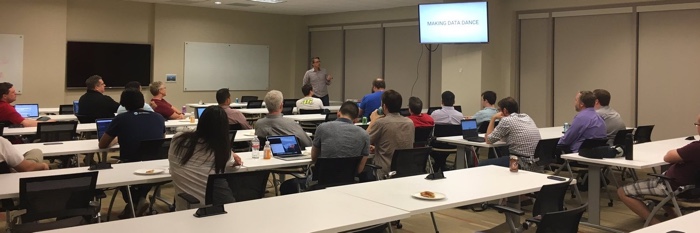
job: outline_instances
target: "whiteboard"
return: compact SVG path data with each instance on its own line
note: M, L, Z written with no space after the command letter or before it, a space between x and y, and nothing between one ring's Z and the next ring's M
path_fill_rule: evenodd
M0 34L0 82L8 82L13 84L17 94L22 94L23 67L23 35Z
M184 91L213 91L223 88L228 88L231 90L268 90L269 82L269 46L263 45L227 44L217 43L185 42L184 88Z

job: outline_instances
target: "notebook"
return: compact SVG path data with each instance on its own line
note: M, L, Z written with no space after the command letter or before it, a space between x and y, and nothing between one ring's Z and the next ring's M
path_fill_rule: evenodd
M478 136L478 127L475 119L468 119L466 120L462 120L461 122L463 137L466 140L476 142L485 142L484 138Z
M202 114L206 108L204 107L196 107L195 110L195 118L198 119L199 119Z
M98 140L101 139L103 134L105 133L112 121L112 118L104 118L100 119L96 119L95 124L96 122Z
M283 158L296 157L303 156L301 149L297 140L296 136L292 135L285 135L281 136L268 136L267 139L270 143L271 152L273 156L277 158Z
M38 104L15 104L15 109L21 116L25 118L32 117L39 117L39 109Z

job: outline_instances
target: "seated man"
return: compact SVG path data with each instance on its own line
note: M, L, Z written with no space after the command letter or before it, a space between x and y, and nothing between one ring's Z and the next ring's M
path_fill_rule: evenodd
M11 104L16 101L17 97L15 89L12 83L4 82L0 84L0 95L3 95L0 99L0 123L5 124L5 127L12 125L21 125L25 127L37 127L38 121L31 119L27 119L21 116ZM49 121L55 121L54 119Z
M300 99L296 101L296 106L298 110L302 109L306 110L310 110L323 109L324 107L322 100L319 98L313 97L314 95L313 89L311 84L307 84L303 86L302 86L301 90L305 97Z
M370 141L368 133L361 128L354 125L352 121L358 117L359 111L357 104L351 101L347 101L342 104L340 109L337 113L337 120L323 123L317 127L311 151L311 156L312 162L316 162L318 158L335 158L362 157L357 169L358 173L362 172L365 166L369 153ZM304 186L307 179L298 179L294 180L285 181L280 188L280 193L285 194L296 193L297 184Z
M588 91L581 91L575 96L574 103L575 108L578 113L573 120L570 127L560 139L558 143L559 146L564 148L567 153L571 152L572 153L578 152L579 149L584 140L589 139L601 139L607 137L605 123L601 117L597 115L594 109L596 98L592 92Z
M496 108L493 105L495 104L497 96L495 92L491 91L484 91L481 96L481 103L482 109L475 113L470 119L475 119L478 126L483 122L489 122L492 116L496 114L497 112Z
M459 125L464 118L463 114L454 108L455 99L455 95L450 91L446 91L441 94L442 102L442 109L436 110L430 114L434 120L436 124L455 125Z
M373 81L372 86L372 93L364 96L361 101L359 106L360 110L360 117L369 117L372 112L379 108L382 104L381 100L382 94L385 90L386 84L384 80L380 78L378 78Z
M121 162L125 163L142 161L144 158L138 152L141 141L157 139L163 139L165 131L165 120L160 114L143 110L144 100L144 96L140 91L133 89L127 89L122 92L120 102L127 110L127 114L120 114L114 117L111 123L103 135L99 140L99 148L108 148L116 142L115 138L118 138L120 149L119 155ZM151 186L149 185L135 185L130 187L132 196L137 200L136 205L136 216L142 215L148 206L146 198ZM128 203L123 212L118 216L121 218L127 218L131 217L129 198L126 191L122 189L122 195L125 201Z
M680 148L668 151L664 157L664 161L671 164L664 175L671 178L670 183L674 189L681 186L697 184L698 170L700 170L700 141L694 141ZM618 189L618 195L621 201L629 208L643 219L647 219L650 213L650 211L644 203L639 198L645 195L666 196L663 179L654 177L646 180L640 180L632 184L627 185ZM700 114L696 120L695 126L697 133L700 133ZM676 217L674 211L667 207L666 212ZM659 223L658 218L653 218L649 224Z
M505 142L508 146L509 154L505 154L501 154L500 157L486 160L479 163L479 166L493 165L509 167L509 155L511 154L519 156L518 165L525 170L539 172L543 171L543 166L537 166L536 161L533 156L537 145L541 137L538 129L535 123L527 114L519 113L519 106L516 100L511 97L506 97L498 102L498 106L499 112L492 116L485 137L486 143L491 144L501 141ZM499 124L494 127L496 120L500 120Z
M232 109L230 106L231 102L231 96L228 88L223 88L216 91L216 96L217 102L221 108L223 108L227 115L229 124L231 125L235 124L239 124L241 127L241 129L252 129L244 115L240 111L236 109Z
M48 170L49 168L48 164L43 162L43 155L41 151L37 149L33 149L22 154L6 139L0 136L0 163L6 163L8 167L12 169L17 172L26 172L33 171Z
M184 119L184 113L180 112L181 111L174 107L163 98L167 95L167 90L163 82L159 81L154 81L149 87L150 91L153 96L151 101L155 105L154 110L155 112L160 114L167 120Z
M423 106L422 101L417 97L410 97L408 106L410 115L407 117L412 120L416 128L421 127L431 127L435 125L435 123L433 119L430 115L421 113Z
M394 90L388 90L382 93L381 100L384 114L380 116L376 110L370 115L371 122L367 129L370 137L370 141L375 155L373 159L373 164L382 167L377 172L377 176L382 178L391 171L391 163L395 149L408 149L413 148L415 129L413 122L409 119L400 115L400 111L402 104L402 99L401 94ZM364 179L370 179L375 178L363 174Z
M93 120L101 118L113 118L119 106L119 104L109 96L104 95L106 85L100 76L96 75L93 75L86 80L86 85L87 89L86 93L81 96L79 100L79 106L77 115L81 115Z
M136 81L131 81L126 84L124 88L127 89L134 89L140 91L141 91L142 88L140 83ZM154 111L152 107L147 103L144 103L143 110L149 111L152 112ZM120 105L117 111L117 114L119 114L127 112L126 108L124 106Z
M282 114L284 95L279 91L273 90L268 92L264 98L265 105L269 112L266 117L258 120L255 125L255 134L260 137L287 135L295 135L299 140L300 145L303 147L308 147L312 145L312 142L310 138L297 122L288 118L284 118ZM261 147L265 145L265 142L261 142Z
M609 106L610 101L611 97L610 93L606 90L602 89L597 89L593 91L596 98L595 107L596 113L603 119L605 123L607 136L609 140L609 144L612 144L616 135L619 130L625 130L626 126L619 113Z

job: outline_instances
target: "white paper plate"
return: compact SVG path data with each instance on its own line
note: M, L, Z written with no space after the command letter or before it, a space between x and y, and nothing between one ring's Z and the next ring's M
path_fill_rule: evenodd
M435 198L430 198L421 196L419 191L419 193L418 193L411 195L415 198L426 200L438 200L445 199L446 197L444 194L436 192L433 192L435 196Z
M164 169L139 169L134 172L135 174L144 175L152 175L159 174L164 172Z

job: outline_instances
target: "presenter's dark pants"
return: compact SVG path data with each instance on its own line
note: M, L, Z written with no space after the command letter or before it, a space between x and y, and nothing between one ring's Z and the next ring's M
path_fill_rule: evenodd
M326 95L322 97L320 97L315 95L313 96L322 100L324 106L328 106L330 105L329 102L329 97L330 96Z

